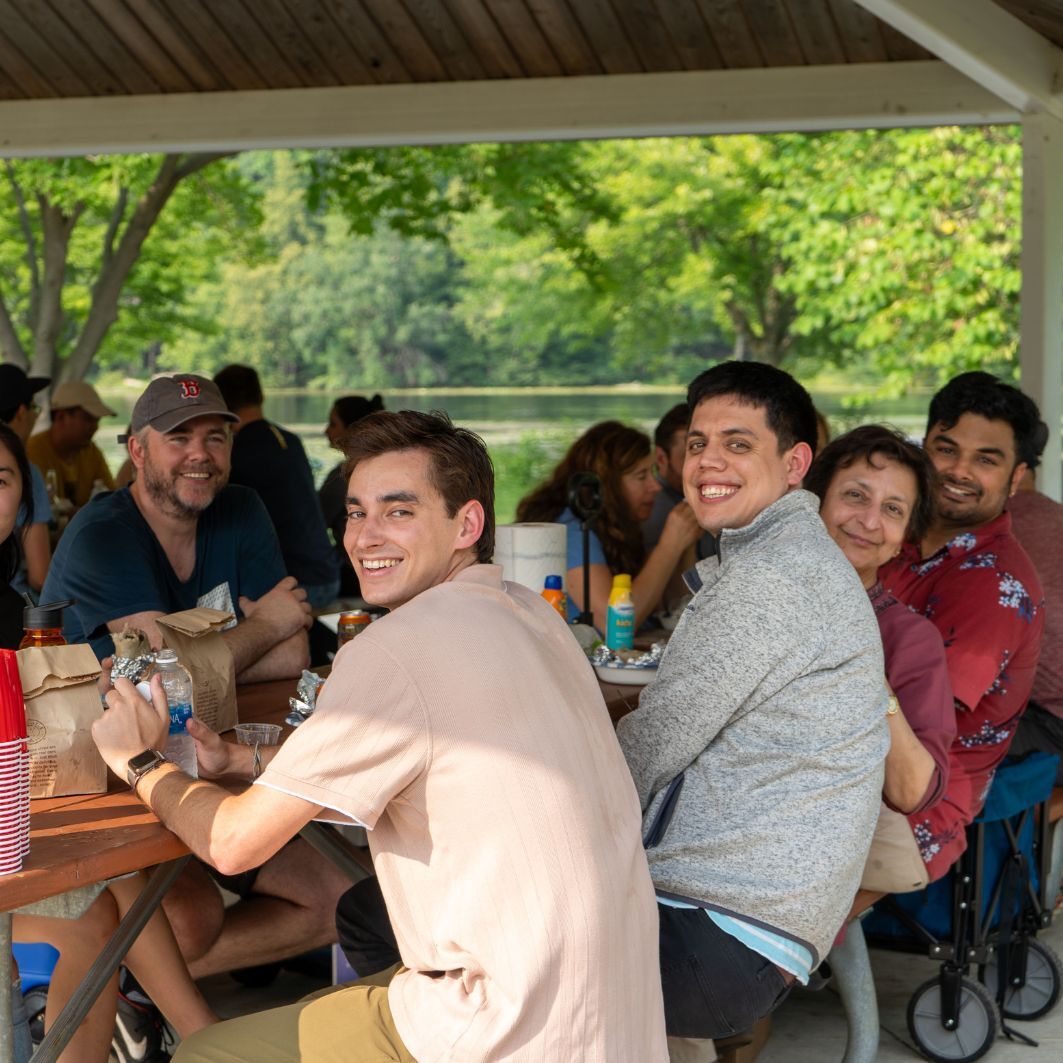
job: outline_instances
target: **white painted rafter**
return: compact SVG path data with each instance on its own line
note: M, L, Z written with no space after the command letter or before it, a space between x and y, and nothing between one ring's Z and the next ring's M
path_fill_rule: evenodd
M990 0L855 0L858 4L1023 113L1047 113L1063 119L1063 97L1059 93L1063 76L1063 50Z
M0 156L16 157L147 151L208 151L265 148L361 146L796 131L1008 122L1018 119L1017 110L943 62L921 61L810 67L286 90L0 102Z

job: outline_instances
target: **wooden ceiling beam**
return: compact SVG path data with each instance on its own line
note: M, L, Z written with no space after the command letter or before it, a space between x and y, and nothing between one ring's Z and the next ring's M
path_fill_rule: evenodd
M1011 122L1018 112L941 61L897 63L472 82L161 95L99 99L12 100L0 102L0 156L57 156L104 152L241 150L255 148L333 147L798 131Z
M862 7L922 46L1023 113L1048 113L1063 119L1063 97L1059 93L1063 71L1063 50L990 0L854 0Z

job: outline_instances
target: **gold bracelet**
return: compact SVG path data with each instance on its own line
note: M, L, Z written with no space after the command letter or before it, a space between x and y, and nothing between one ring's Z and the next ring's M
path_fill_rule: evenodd
M257 779L262 770L259 742L255 742L253 746L251 776L252 780Z

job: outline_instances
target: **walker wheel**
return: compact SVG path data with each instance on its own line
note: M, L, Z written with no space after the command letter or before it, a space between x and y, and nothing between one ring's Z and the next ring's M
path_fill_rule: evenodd
M1024 985L1009 987L1006 991L1001 1011L1004 1017L1019 1020L1035 1020L1047 1014L1058 1002L1063 984L1063 966L1058 956L1051 947L1035 939L1029 939L1027 943L1027 958ZM979 968L979 977L993 997L997 1000L999 972L998 959L995 951L987 963Z
M959 1015L958 1023L955 1029L946 1029L942 1022L941 985L939 977L934 977L916 989L909 1003L907 1011L908 1028L918 1050L928 1059L945 1063L965 1063L982 1058L996 1039L1000 1022L996 1002L982 985L966 978L961 979Z
M33 1045L35 1049L44 1039L44 1016L47 1000L48 988L46 984L33 987L24 993L25 1006Z

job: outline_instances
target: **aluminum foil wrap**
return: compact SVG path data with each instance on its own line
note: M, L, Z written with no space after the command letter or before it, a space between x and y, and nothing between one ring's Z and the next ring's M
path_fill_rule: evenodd
M663 654L665 646L664 642L655 642L647 651L635 650L623 650L615 651L602 644L594 648L588 655L592 664L596 666L605 665L619 668L648 669L657 667Z
M155 654L151 649L149 640L144 632L128 625L120 632L111 635L115 648L111 676L112 683L119 678L127 678L135 684L144 680L149 674L155 662Z
M288 698L291 711L284 720L289 726L296 727L306 720L313 712L316 706L317 694L326 681L315 673L309 670L304 670L297 686L297 696Z

